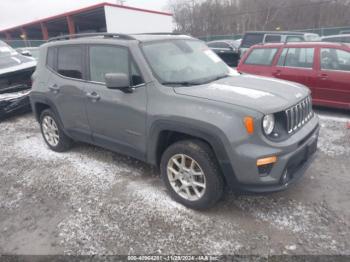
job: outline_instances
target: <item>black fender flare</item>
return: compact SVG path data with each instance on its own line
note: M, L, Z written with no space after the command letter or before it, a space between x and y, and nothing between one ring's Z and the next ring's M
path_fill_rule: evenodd
M39 103L47 105L54 113L57 117L60 125L62 128L64 133L69 137L71 137L70 136L65 129L59 113L56 106L55 105L49 98L39 95L35 94L30 94L30 100L32 108L33 114L34 112L35 117L38 122L40 121L40 116L36 109L36 104Z
M153 165L157 165L157 150L161 132L164 131L177 132L204 140L211 146L215 154L221 169L226 181L230 187L237 184L237 180L229 158L228 153L224 146L229 144L223 132L217 127L213 125L199 121L195 121L187 119L182 121L179 119L175 120L158 120L154 122L150 129L147 145L147 161Z

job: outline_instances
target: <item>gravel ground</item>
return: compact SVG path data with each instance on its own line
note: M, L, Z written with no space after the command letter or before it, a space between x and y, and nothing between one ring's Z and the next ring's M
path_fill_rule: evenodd
M350 116L344 113L321 110L320 115L321 129L317 159L300 182L284 192L261 195L239 195L229 194L211 210L200 212L188 209L172 201L167 194L156 171L144 163L87 144L77 144L70 152L58 154L50 151L44 143L37 124L31 114L19 116L0 123L0 253L5 254L211 254L254 254L258 255L299 254L350 254L350 130L346 127Z

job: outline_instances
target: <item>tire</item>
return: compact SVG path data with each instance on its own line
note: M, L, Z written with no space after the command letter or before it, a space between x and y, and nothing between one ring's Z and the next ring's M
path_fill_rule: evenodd
M192 209L207 209L211 207L222 197L224 189L224 182L215 155L209 146L205 143L199 140L183 140L175 143L169 146L165 151L162 156L160 165L161 175L171 197L176 201ZM185 169L181 169L182 163L185 163ZM204 175L199 175L201 173Z
M44 140L50 149L57 152L63 152L69 150L72 146L73 143L72 139L67 136L63 131L63 129L58 120L58 119L51 109L46 109L41 113L40 118L40 126L42 135L44 139ZM49 129L46 127L50 126Z

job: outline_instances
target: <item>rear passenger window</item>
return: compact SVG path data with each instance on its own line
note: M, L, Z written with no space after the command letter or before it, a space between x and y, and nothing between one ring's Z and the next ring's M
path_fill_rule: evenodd
M277 65L280 66L284 66L285 60L288 50L288 48L284 48L279 58Z
M265 40L266 43L277 43L281 42L281 36L279 35L266 35Z
M342 37L328 37L330 38L326 38L321 41L325 42L342 42Z
M248 48L256 44L261 43L263 42L264 34L246 34L243 39L242 42L241 47L246 48Z
M255 48L257 49L253 49L247 58L244 63L249 65L271 65L274 57L278 49L276 48Z
M313 67L314 57L314 48L289 48L285 62L285 66L290 67L311 68Z
M49 48L48 47L47 56L47 61L46 63L49 68L54 69L55 69L56 65L57 51L57 49L53 47Z
M302 37L298 36L287 36L286 41L287 42L300 42L304 40Z
M83 61L84 51L82 47L80 46L63 46L58 48L58 53L57 72L63 76L64 76L77 79L83 79Z

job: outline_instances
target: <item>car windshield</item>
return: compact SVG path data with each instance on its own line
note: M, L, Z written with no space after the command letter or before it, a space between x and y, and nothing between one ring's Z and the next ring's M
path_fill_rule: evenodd
M170 41L153 42L144 44L142 47L146 58L153 72L160 82L165 85L177 84L182 85L187 85L202 84L216 80L227 76L230 72L230 70L226 64L212 51L201 41L191 40L168 40Z
M16 54L17 54L17 52L5 43L1 41L0 42L0 57L4 57L9 56Z

